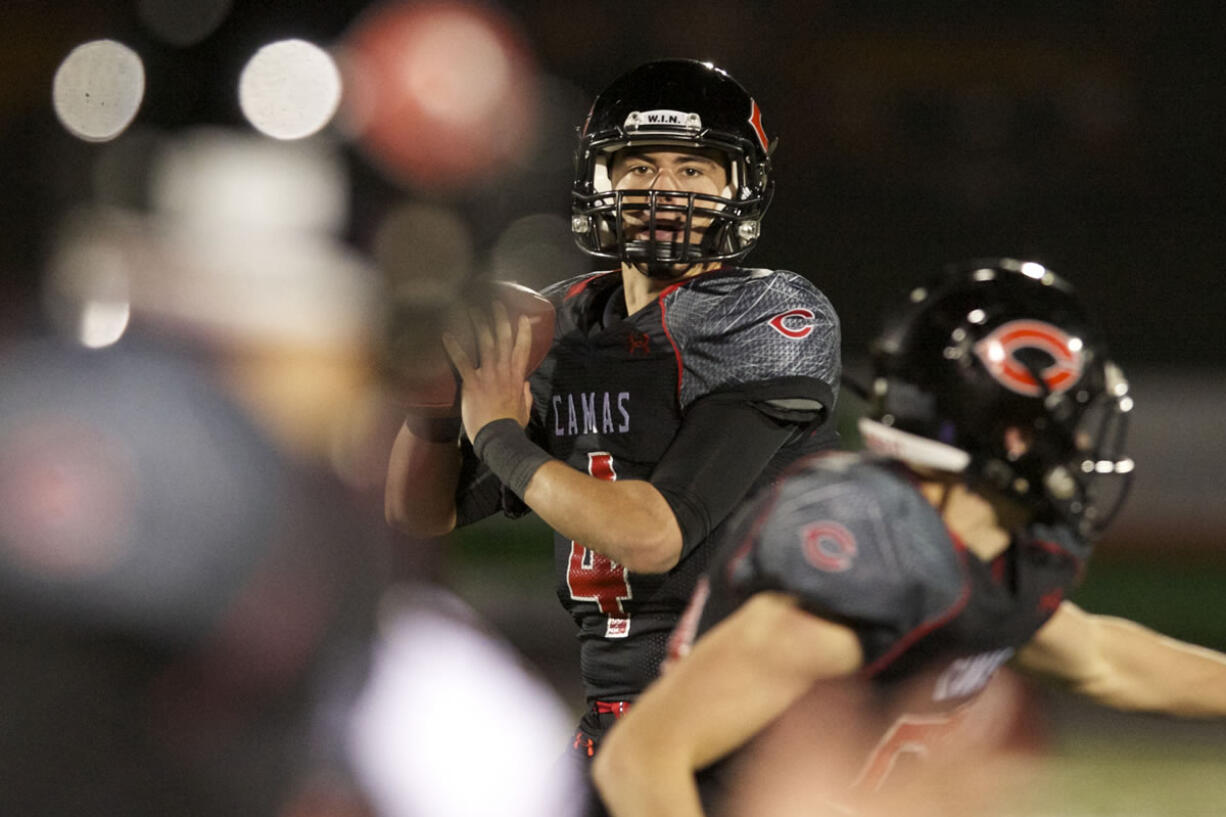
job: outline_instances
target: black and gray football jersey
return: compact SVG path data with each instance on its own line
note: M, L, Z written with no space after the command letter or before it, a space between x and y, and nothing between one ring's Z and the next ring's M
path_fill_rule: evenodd
M998 669L1049 620L1065 596L1079 581L1091 546L1064 527L1036 523L1015 532L1010 545L994 560L986 563L967 550L915 486L913 475L897 462L856 453L832 452L801 459L786 476L735 514L670 643L670 656L680 659L695 642L757 592L776 591L794 596L805 611L852 629L861 644L864 660L860 676L869 681L875 700L873 715L880 720L881 739L867 754L857 785L877 786L894 766L897 752L911 750L893 745L889 739L920 741L917 729L933 734L956 725L967 705L985 688ZM732 758L702 773L704 796L718 798Z
M742 509L711 568L709 595L696 630L699 635L723 618L753 593L770 589L791 594L812 614L849 626L858 636L864 653L864 676L883 682L913 674L935 663L997 651L1012 651L1032 638L1079 579L1091 546L1064 527L1036 524L1015 533L1011 546L990 564L969 553L897 463L842 451L808 458L764 496Z
M528 433L555 457L584 472L603 479L648 479L676 436L690 406L707 395L725 395L781 412L823 418L778 452L755 484L760 486L801 455L834 444L832 413L840 371L838 320L827 299L803 277L786 271L726 269L706 273L668 287L649 305L627 318L611 310L620 298L620 272L587 274L555 285L544 292L558 307L554 348L531 379L535 413ZM665 653L667 638L707 562L709 547L690 545L677 566L665 575L634 574L583 544L555 536L557 594L580 628L582 673L590 699L633 699L655 676Z

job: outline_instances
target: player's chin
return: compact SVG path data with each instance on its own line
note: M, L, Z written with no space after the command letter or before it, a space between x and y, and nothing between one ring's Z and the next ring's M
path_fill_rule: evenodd
M681 263L673 263L654 260L652 261L636 261L632 263L636 270L647 277L657 280L672 281L679 281L705 268L705 264L697 262Z

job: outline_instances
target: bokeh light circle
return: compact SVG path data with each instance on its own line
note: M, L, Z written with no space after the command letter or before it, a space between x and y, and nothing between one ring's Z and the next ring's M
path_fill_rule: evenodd
M115 138L125 130L135 117L143 100L145 89L145 72L142 60L131 48L114 40L104 39L85 43L74 48L58 67L53 80L52 97L53 108L62 125L76 137L89 142L104 142Z
M532 152L538 123L538 79L529 48L511 23L489 7L453 0L428 3L395 3L371 8L343 38L346 93L343 104L348 128L369 157L393 179L413 187L438 191L464 189L495 177Z
M288 39L261 47L243 68L239 84L239 102L245 117L260 132L277 139L288 140L298 139L313 135L329 124L339 107L342 90L340 72L333 58L320 47L300 39Z

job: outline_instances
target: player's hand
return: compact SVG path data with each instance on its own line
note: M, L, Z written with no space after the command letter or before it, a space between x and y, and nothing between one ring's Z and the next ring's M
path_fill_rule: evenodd
M513 330L506 306L496 300L492 307L492 318L479 310L470 310L469 315L475 336L478 361L473 361L451 334L443 334L443 344L462 381L461 394L461 415L468 437L473 440L482 427L495 420L506 418L514 419L521 427L526 426L530 415L531 395L527 381L532 335L528 317L521 315Z

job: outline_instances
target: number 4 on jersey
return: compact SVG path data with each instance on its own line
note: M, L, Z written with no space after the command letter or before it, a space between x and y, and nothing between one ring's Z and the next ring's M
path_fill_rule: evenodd
M622 602L632 597L627 570L607 557L572 540L567 575L567 581L571 599L596 603L602 613L608 616L605 636L609 638L623 638L629 635L630 619L624 610ZM616 480L612 456L606 452L588 453L588 471L593 477L611 481Z

